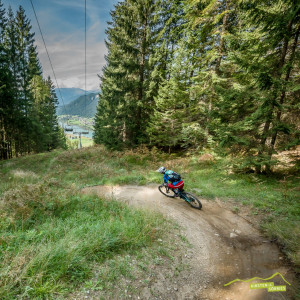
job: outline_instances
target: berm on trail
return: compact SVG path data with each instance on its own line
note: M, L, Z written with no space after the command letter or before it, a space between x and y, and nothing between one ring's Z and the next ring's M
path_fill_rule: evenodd
M183 232L188 241L192 246L189 261L189 269L188 278L177 278L175 289L169 289L162 276L151 284L159 291L158 299L218 299L245 300L292 299L287 285L286 292L268 292L266 288L262 289L250 289L249 282L235 282L227 286L224 285L236 279L246 280L254 277L267 278L278 272L289 282L295 281L292 269L283 262L281 253L275 244L265 239L255 227L245 219L219 205L215 202L200 199L203 205L202 210L193 209L181 199L171 199L164 196L158 191L156 186L96 186L84 188L82 192L86 194L93 194L126 202L130 205L160 212L167 217L173 219L183 228ZM280 276L276 276L271 281L276 285L286 285ZM143 299L155 299L143 291L138 298ZM250 283L263 282L260 279Z

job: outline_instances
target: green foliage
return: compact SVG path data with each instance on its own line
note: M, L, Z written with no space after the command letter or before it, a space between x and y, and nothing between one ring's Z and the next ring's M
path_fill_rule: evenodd
M41 68L34 43L34 33L31 32L31 27L30 22L26 16L24 9L20 6L15 15L10 7L7 14L7 17L0 1L0 67L1 71L0 84L0 160L34 152L50 151L58 147L65 147L65 139L62 135L59 128L56 116L57 99L55 93L53 85L50 79L44 81L41 75Z
M209 0L165 1L150 2L145 8L145 16L149 17L147 25L154 24L143 37L139 34L146 28L140 21L142 1L133 9L131 0L120 3L112 13L113 19L108 28L108 42L109 52L102 82L103 89L96 119L95 141L120 150L124 146L133 147L140 143L156 146L168 151L190 148L199 149L209 148L244 157L245 170L253 170L258 173L273 171L274 161L273 157L276 152L299 145L299 88L299 6L293 1L225 1ZM144 36L144 48L138 48ZM144 52L146 60L142 59ZM132 19L128 20L130 14Z
M150 139L150 143L157 146L162 147L166 147L170 148L175 147L182 138L181 132L182 126L182 121L186 119L185 116L184 103L187 98L185 94L179 86L176 80L172 80L165 83L165 85L160 88L157 98L155 99L156 105L156 109L152 117L148 128L148 132Z
M111 13L112 21L107 31L107 40L108 54L106 58L107 64L104 69L102 78L101 89L95 122L95 133L94 138L95 142L104 144L112 148L119 149L123 146L132 146L144 141L145 137L145 130L152 104L152 98L146 94L149 86L149 76L151 69L149 66L149 56L153 50L152 47L154 46L152 38L155 25L155 1L138 0L138 1L128 0L117 4Z

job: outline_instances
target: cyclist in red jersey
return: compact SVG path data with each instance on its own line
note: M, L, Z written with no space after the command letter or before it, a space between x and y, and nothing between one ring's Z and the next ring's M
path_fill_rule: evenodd
M177 197L178 195L178 189L182 191L183 191L184 183L180 175L177 173L171 170L166 170L166 168L165 167L161 167L156 171L162 174L164 174L163 179L164 177L164 182L166 185L167 183L169 188L173 189L176 195ZM167 182L171 181L170 182L170 183Z

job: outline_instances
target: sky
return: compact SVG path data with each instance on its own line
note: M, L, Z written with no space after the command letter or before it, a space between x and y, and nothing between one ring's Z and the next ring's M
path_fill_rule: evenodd
M41 28L52 63L59 88L78 88L85 89L85 58L84 51L85 37L84 33L85 9L85 0L32 0ZM105 65L105 55L107 51L105 44L105 31L107 27L107 22L111 20L110 13L114 6L119 0L86 0L87 10L87 78L86 84L87 90L99 90L100 80L97 74L101 75L103 66ZM50 76L55 84L56 84L51 67L33 11L29 0L1 0L5 8L11 7L15 13L20 5L24 8L27 16L31 20L32 32L35 32L35 39L40 62L41 62L44 77Z

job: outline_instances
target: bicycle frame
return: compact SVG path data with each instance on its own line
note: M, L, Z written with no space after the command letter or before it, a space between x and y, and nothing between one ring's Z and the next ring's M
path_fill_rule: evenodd
M183 192L179 189L178 188L178 192L179 198L180 198L189 203L191 202L190 199L186 197L184 192ZM173 190L175 189L173 189L168 186L166 186L167 190L168 193L170 189Z
M185 193L180 190L178 190L179 196L180 198L185 200L186 202L190 203L189 197L188 199L185 194Z
M196 208L201 210L202 206L202 205L199 199L197 199L197 197L192 194L179 189L169 187L166 183L164 183L158 187L159 191L166 196L171 198L178 197L178 196L186 202L190 204L193 208ZM170 191L171 189L171 193ZM176 193L175 191L176 189Z
M192 202L188 199L190 198L187 198L184 192L182 192L179 188L178 190L178 194L180 198L185 200L185 201L189 203ZM167 191L171 190L169 189L173 190L175 190L169 187L167 187Z

